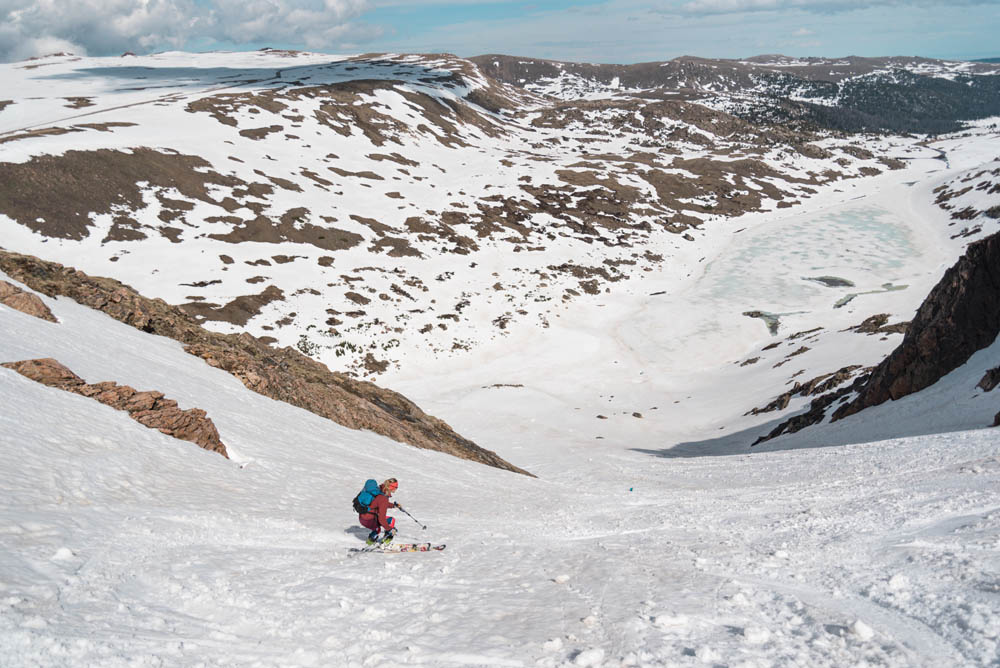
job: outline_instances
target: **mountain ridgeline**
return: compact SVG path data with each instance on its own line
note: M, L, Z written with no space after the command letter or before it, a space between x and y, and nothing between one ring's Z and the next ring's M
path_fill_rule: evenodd
M795 59L782 56L760 56L743 60L704 59L686 56L669 61L628 65L582 64L494 55L472 58L489 77L531 90L560 95L560 90L577 92L611 87L633 95L654 98L698 100L752 122L790 123L803 128L823 128L848 132L881 131L937 134L959 130L961 121L1000 115L1000 68L992 61L952 62L918 58L811 58Z

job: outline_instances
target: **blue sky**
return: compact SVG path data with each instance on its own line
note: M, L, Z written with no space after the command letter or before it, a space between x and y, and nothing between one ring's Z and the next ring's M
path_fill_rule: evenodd
M379 51L410 52L449 52L464 56L495 53L575 61L627 63L666 60L681 55L734 58L774 52L797 56L900 55L972 59L1000 56L1000 0L885 0L877 3L864 0L559 0L514 1L474 0L69 0L0 0L0 60L9 61L56 51L95 55L118 55L125 51L144 53L163 50L254 49L267 46L339 53Z
M948 58L978 58L1000 56L1000 2L865 2L857 0L694 0L653 2L633 0L574 2L380 2L363 18L386 31L373 42L378 50L449 51L463 56L496 53L578 61L627 63L664 60L681 55L735 58L767 53L830 56L918 55Z

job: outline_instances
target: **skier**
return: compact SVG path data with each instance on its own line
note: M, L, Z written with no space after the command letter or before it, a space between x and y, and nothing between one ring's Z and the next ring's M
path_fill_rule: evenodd
M391 508L398 508L402 509L402 505L390 501L390 497L398 488L398 481L394 478L389 478L375 489L369 489L373 484L366 485L365 491L369 492L373 498L368 507L368 512L359 514L359 521L362 526L371 530L366 543L371 545L377 542L385 544L391 542L396 533L395 518L387 516L387 510ZM379 533L384 528L384 534L379 539Z

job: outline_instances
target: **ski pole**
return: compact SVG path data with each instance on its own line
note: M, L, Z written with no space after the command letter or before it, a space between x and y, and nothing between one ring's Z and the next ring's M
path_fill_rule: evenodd
M406 514L418 524L421 525L422 529L426 530L427 526L422 524L421 522L414 517L407 511L404 508L397 506L397 509Z

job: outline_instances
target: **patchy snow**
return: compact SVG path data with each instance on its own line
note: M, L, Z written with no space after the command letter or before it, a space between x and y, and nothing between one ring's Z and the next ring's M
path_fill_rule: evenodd
M206 326L224 332L247 331L305 351L334 368L364 375L377 373L361 366L367 353L396 366L416 357L448 358L523 328L532 335L551 325L553 313L567 300L596 301L595 291L637 290L660 257L670 264L698 254L707 234L692 229L688 239L664 229L664 223L681 213L686 221L715 225L726 219L709 209L752 190L768 211L778 210L776 196L802 203L848 187L843 183L886 168L876 155L912 155L909 178L918 179L933 163L920 158L938 155L911 138L864 138L861 143L876 154L867 158L851 148L858 138L828 138L821 143L829 158L808 157L785 145L762 143L698 121L702 107L691 107L686 120L642 114L649 101L628 102L622 109L588 105L547 125L540 121L549 108L529 99L516 115L476 110L475 122L431 122L432 112L468 104L464 96L490 85L468 61L434 56L385 55L367 58L267 51L247 54L163 54L134 58L57 58L0 66L0 79L18 94L0 113L4 163L23 163L41 156L102 149L132 152L139 145L201 158L223 181L206 187L212 202L187 196L175 188L145 183L141 209L95 215L84 239L48 238L0 214L4 246L121 280L145 294L176 304L196 301L220 306L276 285L284 297L262 308L245 324L211 320ZM723 193L705 190L664 203L647 173L701 179L678 162L708 161L724 170L743 159L761 163L772 174L743 179L745 186ZM587 197L609 187L634 192L638 204L614 226L589 230ZM603 269L612 279L582 295L579 276L552 269L570 262ZM284 237L235 242L259 218L291 221ZM548 208L574 177L593 180L566 195L567 205L582 207L579 222ZM304 230L326 230L353 240L348 248L288 237ZM117 216L131 217L141 240L114 236ZM360 93L337 107L335 87L357 81ZM494 209L501 225L475 219L483 208ZM351 119L352 106L372 115L366 126ZM507 203L523 202L523 210L505 213ZM525 93L503 88L512 100Z

